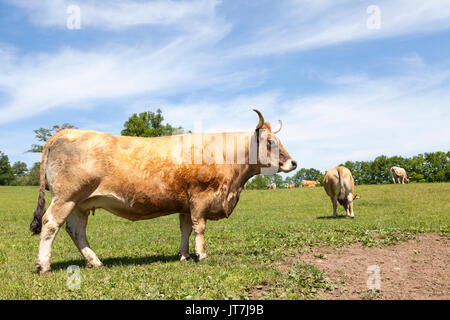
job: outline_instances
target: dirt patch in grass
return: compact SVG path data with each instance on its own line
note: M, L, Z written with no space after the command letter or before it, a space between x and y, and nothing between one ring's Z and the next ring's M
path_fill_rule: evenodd
M400 243L394 246L374 247L364 247L359 244L354 244L344 248L313 248L310 252L301 253L296 257L297 263L303 263L315 265L324 272L331 282L339 285L337 289L321 293L323 299L391 299L395 300L406 299L450 299L450 238L440 236L436 234L418 234L416 239ZM370 276L373 280L379 266L380 290L368 290L367 282Z

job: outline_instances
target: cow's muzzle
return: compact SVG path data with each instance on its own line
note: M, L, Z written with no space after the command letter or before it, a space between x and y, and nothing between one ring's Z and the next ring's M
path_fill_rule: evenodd
M289 172L296 169L297 167L297 162L293 159L289 159L284 163L280 163L280 171L285 172Z

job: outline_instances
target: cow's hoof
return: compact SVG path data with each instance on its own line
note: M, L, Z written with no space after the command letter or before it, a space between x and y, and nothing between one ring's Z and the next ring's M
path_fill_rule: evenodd
M189 254L185 255L181 255L180 259L181 263L182 261L186 261L190 259L190 258Z
M49 265L43 265L39 262L36 262L35 265L37 269L37 273L40 275L44 275L50 273L51 271L51 269Z
M205 253L200 254L198 256L198 260L201 261L206 259L207 258L207 254Z
M38 266L37 271L40 276L50 274L51 272L51 268L44 268L46 269L39 267Z
M96 261L98 262L87 262L87 267L90 268L95 268L102 267L104 266L102 262L100 261Z

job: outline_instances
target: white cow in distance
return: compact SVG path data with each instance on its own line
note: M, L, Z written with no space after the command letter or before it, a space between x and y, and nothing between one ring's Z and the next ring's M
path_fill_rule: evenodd
M394 166L390 168L390 174L395 185L396 183L396 179L399 184L404 184L405 180L408 184L410 181L410 180L404 168ZM400 181L401 178L401 183Z

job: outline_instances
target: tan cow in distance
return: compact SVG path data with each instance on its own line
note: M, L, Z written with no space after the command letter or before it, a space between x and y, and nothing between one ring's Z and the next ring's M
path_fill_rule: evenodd
M408 176L404 168L394 166L390 168L390 174L395 185L397 180L399 184L404 184L405 180L408 184L410 181ZM401 183L400 181L401 178Z
M347 216L354 218L353 204L353 200L359 198L354 191L354 180L350 170L345 167L337 167L328 171L325 176L323 184L325 190L327 194L330 198L332 202L333 206L333 217L337 217L337 203L341 204L346 211Z
M295 188L295 184L288 184L287 188L291 189L289 188Z
M320 184L320 182L316 180L317 181L302 180L301 183L302 188L309 187L307 188L311 188L315 187Z
M269 190L276 189L276 187L277 187L275 183L273 183L269 184L266 188L266 190Z
M259 117L259 122L255 129L244 132L216 133L200 133L150 138L119 136L88 130L64 129L54 134L47 142L43 150L40 169L40 189L37 206L29 229L35 234L41 234L38 257L36 263L39 274L50 272L50 260L53 241L61 226L66 222L66 230L91 268L103 265L89 245L86 235L86 228L89 214L97 208L102 208L120 217L135 221L155 218L175 213L179 214L181 237L179 252L181 262L189 257L189 236L195 231L195 251L200 260L206 258L204 235L207 220L217 220L229 217L236 205L245 183L253 176L274 169L278 172L289 172L297 168L297 163L284 148L276 134L279 130L272 130L259 111L255 110ZM50 190L52 197L51 205L45 210L45 189ZM214 150L214 159L210 156Z

